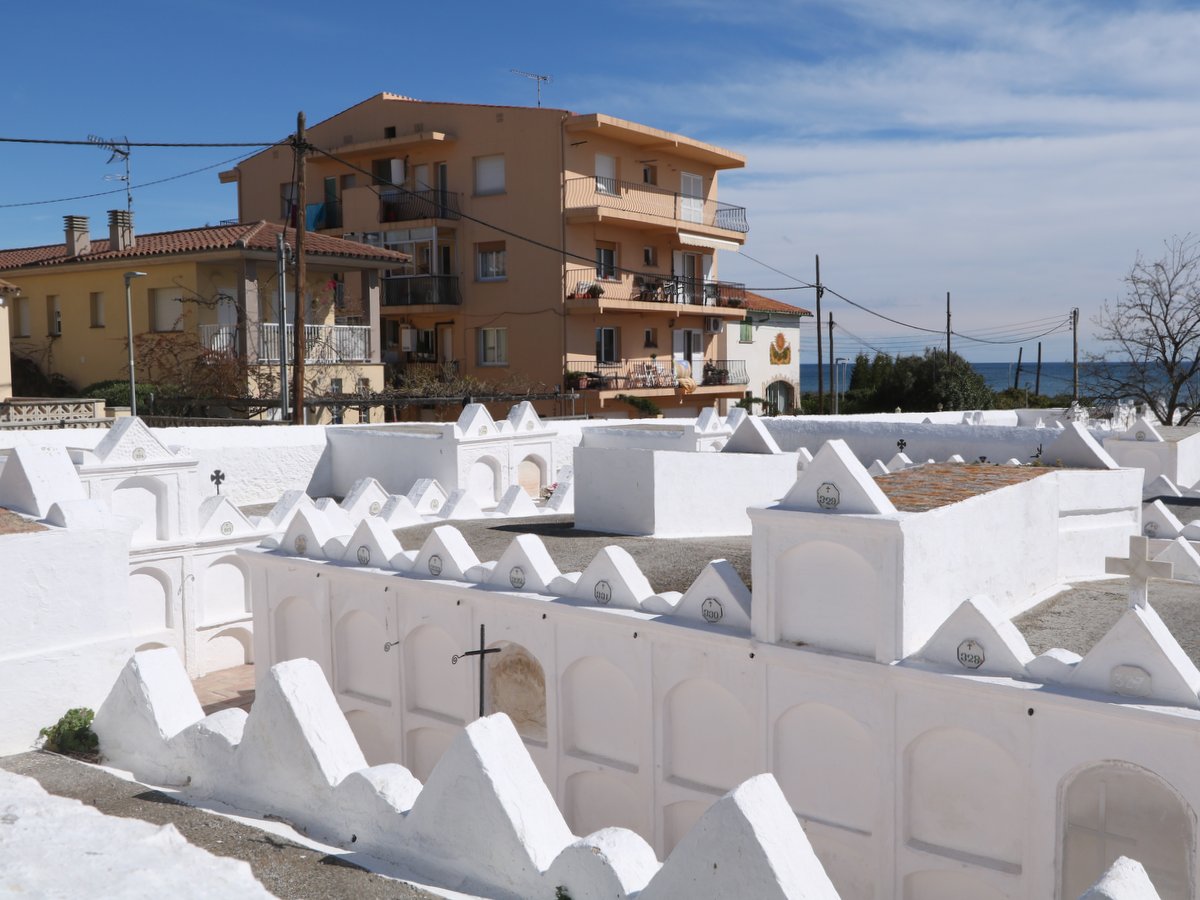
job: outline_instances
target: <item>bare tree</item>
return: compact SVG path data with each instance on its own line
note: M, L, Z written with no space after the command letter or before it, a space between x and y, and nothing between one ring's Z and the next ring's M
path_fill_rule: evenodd
M1125 294L1111 304L1108 300L1094 321L1098 328L1096 337L1111 347L1106 353L1091 356L1090 378L1102 393L1113 399L1128 398L1147 404L1165 424L1187 424L1200 412L1200 389L1196 377L1200 369L1200 240L1188 235L1164 241L1165 253L1159 260L1147 261L1139 253L1125 280Z

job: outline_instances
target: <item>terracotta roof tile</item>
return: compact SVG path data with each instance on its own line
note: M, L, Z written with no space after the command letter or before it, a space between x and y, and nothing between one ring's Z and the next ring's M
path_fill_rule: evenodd
M75 265L107 260L128 259L236 249L275 252L277 235L285 230L283 226L262 221L163 232L136 236L134 246L127 250L112 250L107 239L91 240L89 251L80 257L67 257L65 244L0 250L0 271L30 267L47 267L63 265ZM317 233L307 233L305 239L305 256L310 257L334 257L385 262L401 262L409 259L407 254Z
M1025 482L1057 470L1049 467L940 463L923 465L876 477L875 481L897 510L907 512L922 512L948 505L1007 486Z
M810 310L747 291L745 291L745 308L758 311L775 312L796 315L802 317L814 315Z

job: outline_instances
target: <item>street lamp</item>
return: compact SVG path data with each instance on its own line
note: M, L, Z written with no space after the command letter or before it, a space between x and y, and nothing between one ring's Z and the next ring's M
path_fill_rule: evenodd
M126 303L128 344L129 350L129 377L130 399L130 412L133 417L137 417L137 405L135 387L135 371L134 348L133 325L131 295L131 282L133 278L144 277L147 273L139 271L124 272L125 297Z

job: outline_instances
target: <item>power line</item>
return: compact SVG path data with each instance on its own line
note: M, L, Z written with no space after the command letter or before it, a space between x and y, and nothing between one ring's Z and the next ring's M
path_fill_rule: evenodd
M261 148L284 145L291 141L291 136L281 140L258 142L149 142L121 141L122 145L126 147L167 148L201 148L244 147ZM10 143L44 145L81 146L95 146L95 142L87 140L46 139L30 138L0 137L0 143Z

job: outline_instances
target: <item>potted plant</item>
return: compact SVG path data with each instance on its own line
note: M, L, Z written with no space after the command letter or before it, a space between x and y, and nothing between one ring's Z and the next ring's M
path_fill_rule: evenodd
M587 294L590 299L598 299L604 294L604 290L600 284L592 282L587 289Z
M568 370L565 374L566 387L570 390L575 390L586 389L589 385L587 374L582 372Z

